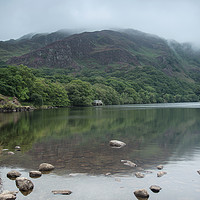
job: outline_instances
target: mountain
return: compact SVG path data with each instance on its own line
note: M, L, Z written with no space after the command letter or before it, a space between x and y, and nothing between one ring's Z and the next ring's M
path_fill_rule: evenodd
M9 96L16 96L21 100L31 102L38 105L38 102L53 106L64 106L68 105L79 106L91 105L94 99L101 99L106 104L156 103L167 102L173 102L200 101L200 50L194 48L188 43L181 44L175 41L170 41L155 35L153 35L130 29L125 30L106 30L91 32L73 33L69 31L60 31L49 34L29 34L22 37L17 40L12 40L5 42L0 42L0 84L0 93ZM17 66L22 64L29 67Z
M0 41L0 61L6 61L10 58L14 56L20 56L24 54L28 53L32 51L43 47L49 44L62 39L69 36L69 35L73 34L73 32L69 30L61 30L56 32L55 32L48 34L49 33L44 33L36 34L32 33L25 35L20 38L16 40L13 39L8 41Z
M117 31L107 30L91 32L86 32L79 34L68 35L58 34L58 32L48 35L34 35L30 39L23 41L27 44L31 44L32 51L21 56L10 58L7 63L16 65L23 64L30 67L39 68L43 67L52 68L61 68L66 69L72 72L76 70L80 72L86 68L89 70L96 70L108 73L114 70L118 70L124 72L134 71L136 67L152 66L170 76L177 76L192 81L191 76L186 72L199 71L200 67L200 52L193 50L189 44L182 44L172 41L168 41L157 36L130 29L122 30ZM18 45L22 44L23 39L19 41ZM38 47L43 46L42 49Z

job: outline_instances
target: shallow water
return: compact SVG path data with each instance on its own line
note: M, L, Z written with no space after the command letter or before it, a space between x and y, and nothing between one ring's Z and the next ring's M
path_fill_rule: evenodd
M0 140L3 148L8 150L14 151L15 155L7 155L6 151L0 154L0 176L2 180L2 189L7 190L17 190L14 182L6 177L7 172L13 169L19 170L23 176L28 177L29 170L37 170L40 163L44 162L48 162L55 165L56 169L49 174L43 174L41 178L35 179L31 179L35 186L33 191L27 196L25 196L19 192L16 199L28 199L32 200L39 199L57 199L106 200L119 200L137 199L132 193L137 189L146 188L150 195L150 200L160 199L165 200L173 199L180 200L194 200L199 199L200 191L199 185L200 181L200 176L197 172L200 168L200 103L184 103L182 104L160 104L138 105L111 106L84 108L73 108L50 110L44 110L25 113L0 114ZM123 141L128 145L120 149L116 149L110 148L108 144L110 139L115 139ZM51 190L61 190L65 189L73 192L70 196L61 195L52 195ZM165 165L163 170L168 173L162 177L158 178L156 166L160 164ZM121 159L131 160L139 166L135 168L132 168L121 163ZM163 188L157 195L148 189L152 185L158 185ZM138 171L145 173L145 178L139 179L134 174ZM13 147L19 144L23 150L19 152L15 152ZM112 174L109 176L104 176L108 172Z

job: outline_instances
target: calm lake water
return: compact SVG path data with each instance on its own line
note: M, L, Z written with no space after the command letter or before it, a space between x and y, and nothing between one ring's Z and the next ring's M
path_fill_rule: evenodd
M133 193L137 189L146 189L150 195L149 200L198 200L200 195L200 176L197 172L200 168L200 103L181 103L179 104L160 104L138 105L109 106L101 107L79 108L71 108L47 110L38 110L31 112L4 114L0 113L0 143L3 149L8 149L15 152L15 155L8 155L5 151L0 153L0 176L2 180L2 186L0 186L0 190L16 190L15 181L11 180L6 177L7 172L13 169L20 171L22 176L30 178L35 185L34 189L28 196L24 196L20 191L17 195L17 199L24 200L60 200L64 199L75 200L137 200ZM37 170L40 163L47 162L55 165L55 170L49 174L43 174L41 178L33 179L29 177L28 172L31 170ZM127 145L120 149L114 149L109 146L109 140L114 139L124 141ZM53 195L51 190L65 190L72 190L73 193L69 196L61 195ZM158 178L156 166L160 164L165 165L163 170L168 173L162 177ZM135 169L121 163L122 159L131 161L139 165ZM163 189L158 193L151 192L149 188L152 185L159 185ZM140 179L135 177L135 172L139 171L145 173L145 177ZM18 153L14 149L15 145L20 145L22 150ZM106 173L111 173L111 176L105 176Z

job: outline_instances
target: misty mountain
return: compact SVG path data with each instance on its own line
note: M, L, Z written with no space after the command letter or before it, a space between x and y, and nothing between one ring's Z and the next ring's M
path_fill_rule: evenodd
M63 68L71 72L75 71L80 73L86 69L93 71L97 70L107 73L117 70L124 73L121 74L132 72L137 67L142 67L151 66L165 73L166 75L171 76L178 77L192 81L191 77L196 76L196 72L200 70L200 52L194 50L190 44L180 44L174 41L168 41L155 35L153 35L130 29L125 30L119 30L117 31L107 30L91 32L86 32L78 34L71 34L64 32L57 32L50 34L37 34L28 39L23 39L16 41L13 45L18 45L24 52L27 51L29 52L21 56L10 58L7 63L17 65L22 64L36 68L44 67L51 68ZM8 48L13 49L12 45L7 44ZM22 45L28 46L28 50Z

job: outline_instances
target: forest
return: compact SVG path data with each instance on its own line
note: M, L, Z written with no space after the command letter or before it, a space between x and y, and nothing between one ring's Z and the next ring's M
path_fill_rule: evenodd
M141 68L137 67L134 71L134 73L130 73L125 76L116 75L116 72L110 73L106 75L97 72L94 74L87 72L82 75L75 76L63 69L33 68L29 68L23 65L13 66L4 65L0 67L0 94L12 97L17 97L20 102L24 105L31 105L37 107L51 106L56 107L81 106L91 106L93 101L96 99L102 100L105 105L131 104L150 103L179 102L192 102L199 101L200 95L200 88L199 84L187 82L183 80L172 77L166 76L163 72L159 71L152 67L143 67Z

